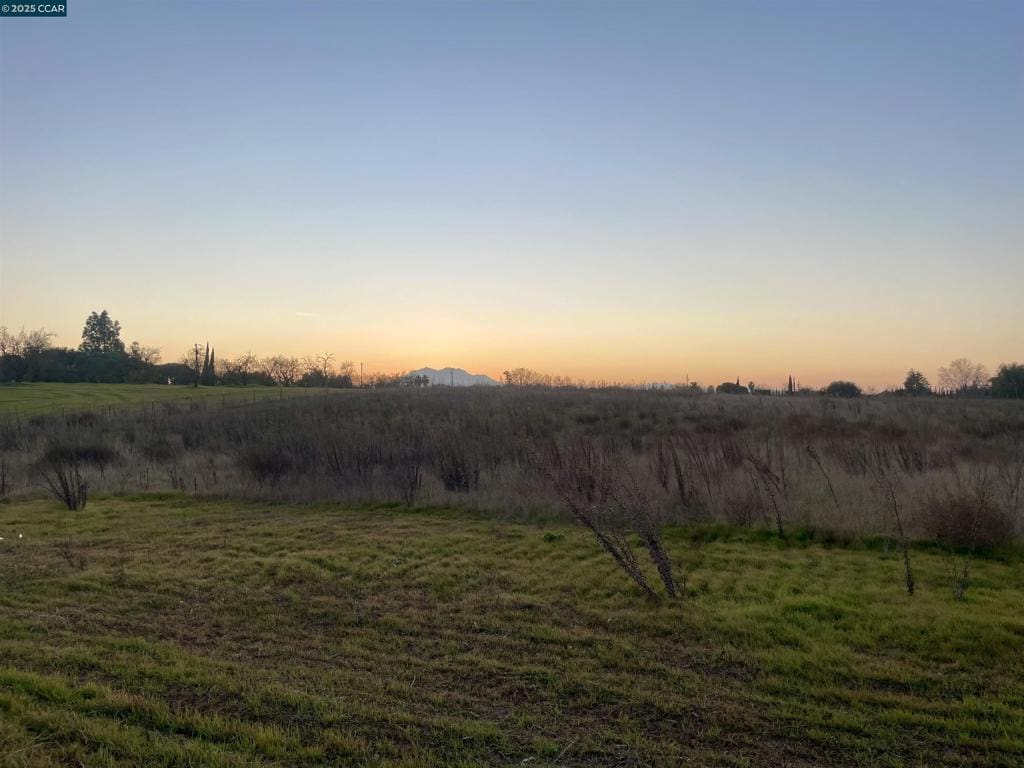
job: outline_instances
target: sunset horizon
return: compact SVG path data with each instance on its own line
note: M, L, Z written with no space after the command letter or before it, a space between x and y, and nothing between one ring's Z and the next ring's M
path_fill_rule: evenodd
M899 385L910 367L929 373L961 356L995 367L1024 358L1024 244L1022 51L1012 31L1023 15L1015 4L910 3L883 6L648 4L641 13L614 2L587 10L563 3L297 6L283 17L267 4L127 7L100 3L60 19L9 19L0 32L0 326L54 329L59 344L74 347L86 313L107 307L131 339L159 347L166 362L207 339L226 355L331 353L382 372L446 364L492 375L520 366L587 381L747 381L778 388L792 375L814 388L841 377L878 389Z
M851 367L838 355L828 356L823 344L819 359L834 359L834 363L801 364L787 349L779 348L776 362L770 349L753 350L736 362L715 356L709 349L702 359L717 359L715 366L702 367L667 349L656 353L635 353L614 361L597 352L592 363L573 364L534 353L535 346L512 347L508 355L496 350L491 356L474 357L470 347L457 344L421 347L421 352L403 352L399 340L383 340L377 349L355 338L348 344L337 343L331 331L321 330L330 318L295 313L292 320L281 318L280 329L271 338L280 339L280 344L228 344L220 334L196 334L194 339L163 341L158 337L145 337L135 332L132 316L98 305L80 313L82 318L64 331L47 324L10 323L3 317L0 324L11 332L41 328L54 334L53 344L74 349L81 341L81 326L89 312L106 309L123 326L123 339L158 349L162 363L178 362L196 344L210 344L224 362L249 353L261 358L280 354L306 359L329 352L337 363L349 362L367 373L400 374L427 367L441 369L449 367L501 381L504 370L526 368L587 385L682 385L696 383L704 388L739 379L744 386L751 381L759 388L784 389L790 376L801 386L819 389L836 380L852 380L869 392L900 388L909 369L920 370L931 380L937 379L939 369L955 359L967 358L984 366L993 375L1001 364L1015 363L1023 355L982 357L971 350L951 350L946 357L909 356L897 352L876 356L874 366ZM288 344L289 337L308 339L313 336L322 343ZM320 325L319 333L311 334L310 328ZM761 361L756 367L747 361ZM464 349L462 355L451 350Z

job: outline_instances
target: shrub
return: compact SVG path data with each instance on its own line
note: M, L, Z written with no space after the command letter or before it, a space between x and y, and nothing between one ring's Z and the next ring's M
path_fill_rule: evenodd
M742 386L737 382L724 382L716 387L716 392L723 394L730 394L745 395L750 393L747 387Z
M959 549L989 548L1009 542L1013 535L1013 522L1008 514L998 508L990 494L975 489L958 487L928 494L924 502L924 519L928 534L942 544Z
M722 511L726 521L734 525L748 526L765 517L765 509L764 502L756 486L752 485L741 486L735 491L726 492L723 496Z
M102 472L117 459L117 455L113 448L105 444L96 442L86 443L63 443L53 442L45 450L43 456L44 462L52 463L81 464L92 465Z
M823 394L829 396L847 398L853 398L861 396L862 391L858 385L852 382L846 381L833 381L823 390Z
M467 492L478 485L480 476L480 470L478 459L464 441L459 441L457 437L452 436L443 443L434 454L434 467L446 490L457 492Z
M99 423L100 419L96 413L89 411L74 413L68 416L65 421L68 426L89 428L94 427Z
M275 486L292 468L293 463L289 455L275 447L264 443L253 443L240 450L237 459L239 466L243 469L251 473L259 484L268 483Z
M81 473L77 460L56 455L48 458L44 458L37 467L45 484L55 498L63 503L69 511L75 511L85 507L87 500L88 485Z
M154 462L161 462L173 460L179 456L184 450L181 445L171 440L168 435L152 435L143 443L141 449L144 456L148 459Z

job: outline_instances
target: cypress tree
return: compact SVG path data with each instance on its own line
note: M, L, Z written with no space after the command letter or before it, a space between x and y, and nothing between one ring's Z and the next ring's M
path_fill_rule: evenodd
M207 383L210 360L210 353L209 342L206 343L204 362L203 362L199 378L202 384Z
M215 354L215 350L211 349L210 353L209 362L209 384L216 384Z

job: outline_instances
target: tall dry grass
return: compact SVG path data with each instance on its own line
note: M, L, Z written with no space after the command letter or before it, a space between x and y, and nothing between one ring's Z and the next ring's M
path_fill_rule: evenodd
M622 479L616 501L607 487L607 505L624 519L638 516L665 523L716 521L765 527L781 534L800 528L856 535L885 534L907 539L936 536L936 509L953 518L997 515L1001 523L972 544L982 546L1024 534L1024 408L1015 402L869 398L847 401L816 397L775 398L616 390L436 390L355 391L331 397L315 396L219 407L216 399L141 408L136 412L55 417L0 417L0 457L7 496L44 491L38 467L46 457L74 460L90 492L122 494L157 490L276 499L467 506L513 516L573 514L560 481L538 467L535 457L557 446L588 444L602 466L614 467ZM965 500L955 478L984 473L989 490L981 512ZM630 529L642 538L634 519Z

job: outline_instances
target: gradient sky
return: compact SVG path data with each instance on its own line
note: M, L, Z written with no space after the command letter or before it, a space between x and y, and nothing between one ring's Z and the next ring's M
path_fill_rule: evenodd
M494 375L517 365L585 379L783 383L789 372L811 385L842 377L879 387L898 382L911 365L934 377L937 366L962 355L989 365L1024 359L1024 3L652 2L122 3L70 0L66 19L0 19L0 325L50 328L73 347L89 310L106 308L123 323L125 338L159 346L174 360L194 341L211 340L221 358L240 352L309 354L326 350L379 371L451 364Z

